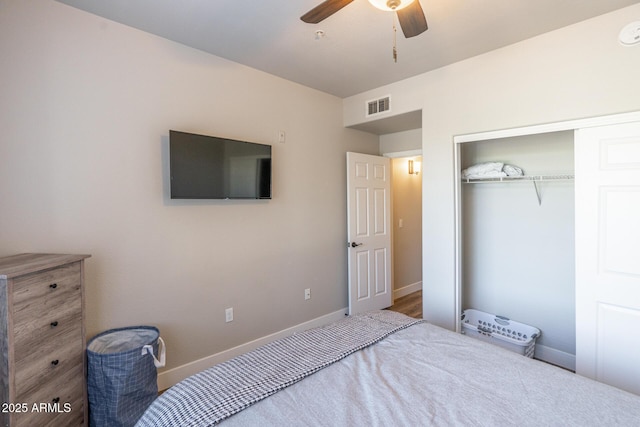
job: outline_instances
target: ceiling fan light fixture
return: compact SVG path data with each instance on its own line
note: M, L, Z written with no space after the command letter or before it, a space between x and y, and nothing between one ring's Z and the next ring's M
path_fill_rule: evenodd
M373 6L384 11L397 11L402 9L408 6L416 0L368 0Z

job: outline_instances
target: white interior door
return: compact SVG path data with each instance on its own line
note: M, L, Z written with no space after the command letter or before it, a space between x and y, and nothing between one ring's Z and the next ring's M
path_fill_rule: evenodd
M393 302L391 278L390 184L390 159L382 157L350 152L347 155L348 236L349 254L348 258L349 278L349 314L389 307Z
M576 178L575 188L576 206L576 372L640 395L640 134L640 122L576 130L575 156Z

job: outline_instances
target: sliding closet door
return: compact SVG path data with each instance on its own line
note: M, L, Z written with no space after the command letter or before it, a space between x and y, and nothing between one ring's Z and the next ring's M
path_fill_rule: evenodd
M576 179L576 372L581 374L635 393L640 393L640 122L627 124L581 129L576 132L575 157Z

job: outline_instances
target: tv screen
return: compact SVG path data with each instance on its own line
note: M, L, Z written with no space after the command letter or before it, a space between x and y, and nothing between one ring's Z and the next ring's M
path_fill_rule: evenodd
M170 130L169 152L170 162L170 190L172 199L271 199L271 146L268 145Z

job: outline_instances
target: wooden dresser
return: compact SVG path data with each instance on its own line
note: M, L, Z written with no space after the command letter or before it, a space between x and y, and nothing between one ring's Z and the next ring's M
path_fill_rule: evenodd
M88 255L39 254L21 254L0 259L0 404L0 426L79 426L88 424L85 373L84 286L84 260Z

